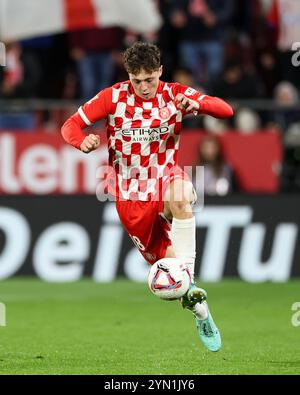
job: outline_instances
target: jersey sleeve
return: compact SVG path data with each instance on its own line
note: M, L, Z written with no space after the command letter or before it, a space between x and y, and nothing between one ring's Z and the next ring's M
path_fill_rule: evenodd
M86 127L86 125L83 121L82 119L77 112L67 119L63 125L61 129L61 132L62 136L67 143L80 150L80 147L83 141L86 136L82 129Z
M101 91L94 97L83 105L84 106L79 107L78 112L79 115L87 126L94 124L98 120L107 118L107 117L110 112L112 101L112 89L111 87Z
M202 99L205 95L194 89L190 87L184 85L178 84L180 83L175 83L173 86L173 93L175 98L178 93L182 93L183 94L192 100L202 100Z
M210 96L202 93L190 87L179 84L174 84L173 88L174 98L179 93L181 93L191 100L195 100L199 103L199 107L198 114L201 115L209 115L218 118L222 119L229 118L233 116L233 110L231 106L223 100L217 97ZM183 115L187 115L187 112L183 111Z
M69 118L67 120L62 127L61 130L62 135L65 141L73 146L79 150L83 141L86 136L83 129L99 120L107 117L110 112L110 109L112 101L112 88L108 88L98 93L94 98L93 98L83 105L84 106L79 107L78 111Z

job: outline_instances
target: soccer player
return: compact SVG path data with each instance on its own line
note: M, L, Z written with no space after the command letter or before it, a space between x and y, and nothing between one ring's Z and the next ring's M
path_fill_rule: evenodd
M194 315L199 336L204 345L211 351L218 351L221 347L221 337L208 308L206 291L194 284L194 268L196 252L195 239L195 218L192 211L192 205L195 201L195 193L189 177L177 164L182 117L193 112L196 115L207 114L217 118L230 118L233 114L232 108L221 99L202 94L189 87L174 83L161 82L162 68L159 49L153 44L138 42L124 52L124 64L130 80L118 83L101 91L93 98L82 106L62 126L62 135L66 141L84 153L88 153L98 148L101 140L98 135L92 134L86 135L82 130L100 119L106 119L108 140L109 164L113 170L114 175L108 178L108 186L116 198L116 206L121 222L136 246L147 261L151 264L164 257L176 257L185 262L191 274L192 283L187 293L181 300L182 306L192 311Z

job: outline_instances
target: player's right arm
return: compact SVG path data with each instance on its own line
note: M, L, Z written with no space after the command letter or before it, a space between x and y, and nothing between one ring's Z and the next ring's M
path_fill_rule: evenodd
M78 111L69 118L67 120L62 127L61 130L62 135L65 141L83 152L88 153L98 148L100 144L100 136L93 134L86 135L83 131L84 128L93 124L98 120L107 118L107 117L110 112L110 108L112 101L112 88L107 88L98 93L95 97L90 100L78 109Z
M203 94L190 87L182 85L178 83L173 83L173 93L175 97L174 101L179 109L182 110L184 115L189 113L193 113L196 115L208 115L212 116L216 118L223 119L229 118L233 116L233 110L231 106L223 100L221 98L209 96L210 95Z

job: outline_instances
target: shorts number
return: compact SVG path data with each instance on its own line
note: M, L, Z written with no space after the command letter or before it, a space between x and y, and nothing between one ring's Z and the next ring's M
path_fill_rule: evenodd
M145 251L145 246L141 243L140 239L136 236L132 236L130 235L131 238L133 242L136 246L136 247L142 251Z

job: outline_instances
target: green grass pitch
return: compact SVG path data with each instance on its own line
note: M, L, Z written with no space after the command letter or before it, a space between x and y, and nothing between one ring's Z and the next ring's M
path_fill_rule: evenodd
M0 374L181 374L300 374L300 362L298 350L300 334L300 326L293 326L291 320L293 313L291 307L294 302L300 302L300 282L251 284L235 280L225 280L219 283L201 284L207 289L211 310L222 335L223 347L219 353L211 353L204 348L198 339L192 315L189 311L183 310L177 301L169 302L161 301L149 292L148 285L122 280L107 284L96 283L89 280L65 284L52 284L33 279L10 279L0 282L0 301L6 305L6 326L0 326Z

